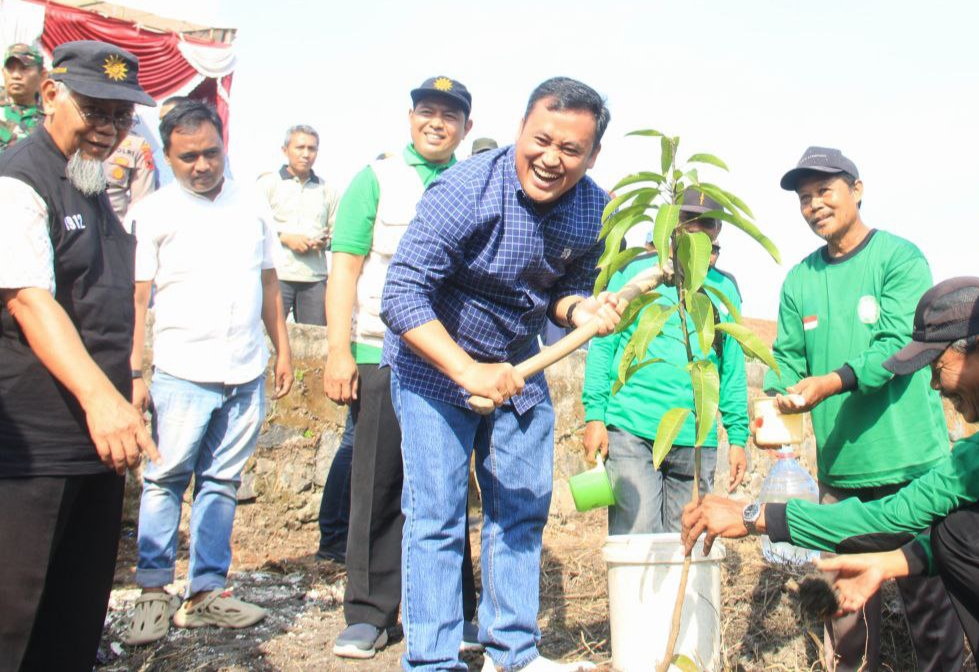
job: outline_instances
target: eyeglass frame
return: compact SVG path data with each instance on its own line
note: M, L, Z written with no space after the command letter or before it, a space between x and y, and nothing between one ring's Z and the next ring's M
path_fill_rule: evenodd
M75 98L74 94L69 92L68 96L79 115L85 122L94 128L103 127L110 124L118 131L129 133L138 122L135 112L126 116L126 120L118 116L110 115L101 111L94 111L83 109ZM120 125L120 121L126 121L126 125Z

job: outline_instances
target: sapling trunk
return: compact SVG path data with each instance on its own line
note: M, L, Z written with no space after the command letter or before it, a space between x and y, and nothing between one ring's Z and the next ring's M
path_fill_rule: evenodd
M684 600L691 564L691 556L686 556L684 560L678 591L676 597L671 623L671 627L664 658L657 667L657 672L667 672L672 663L675 648L679 633ZM678 299L680 324L687 356L688 363L693 363L694 358L691 346L684 301L686 292L683 286L682 270L680 264L675 264L676 271L675 280ZM701 468L701 445L694 445L694 473L692 497L691 502L698 502L700 495L699 491Z
M652 129L633 131L630 135L658 138L661 150L660 173L646 171L632 174L619 182L613 190L640 184L654 185L635 188L612 199L603 212L603 228L600 238L605 241L605 252L599 260L600 273L595 285L596 294L607 286L612 276L642 252L641 248L621 249L626 233L635 226L653 223L652 240L660 254L662 265L672 256L678 302L676 307L659 307L657 311L639 316L649 302L639 305L622 328L639 319L639 324L624 351L618 378L611 390L612 395L639 369L663 360L655 358L644 361L651 341L658 337L667 320L678 313L693 393L695 426L693 502L700 500L701 445L706 438L718 407L720 372L707 358L716 330L736 340L744 352L759 358L778 373L778 365L768 348L754 332L742 325L739 309L717 288L705 284L711 250L705 247L707 235L703 231L683 232L679 210L690 189L699 197L699 205L704 206L693 219L713 220L715 228L722 221L733 225L761 244L778 263L778 249L751 221L754 217L747 205L736 196L709 182L702 182L696 168L677 169L678 137L671 137ZM689 416L690 408L672 408L661 418L653 448L653 459L658 464L665 457ZM674 662L674 652L679 635L683 603L692 559L684 559L665 656L657 666L658 672L666 672ZM690 156L686 164L708 164L726 171L728 166L714 155L698 153ZM704 359L695 360L687 318L693 319ZM714 304L707 294L714 294L733 318L717 322ZM692 273L685 283L684 273ZM654 210L655 220L648 214Z

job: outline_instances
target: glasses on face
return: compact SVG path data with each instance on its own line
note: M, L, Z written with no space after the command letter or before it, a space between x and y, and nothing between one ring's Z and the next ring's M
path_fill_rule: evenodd
M719 254L720 250L721 250L721 246L717 244L713 244L711 250L712 250L712 254L715 255Z
M97 109L81 107L72 94L69 98L79 114L86 123L93 127L103 127L107 125L113 125L117 130L127 132L132 129L136 122L136 117L132 112L115 115L111 115L103 111Z

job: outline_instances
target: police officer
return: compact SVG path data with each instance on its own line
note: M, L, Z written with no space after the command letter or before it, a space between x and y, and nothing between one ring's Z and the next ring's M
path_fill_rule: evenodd
M122 221L130 206L156 190L158 186L158 178L151 146L146 139L134 131L130 131L116 150L105 163L104 167L107 183L107 192L112 208Z
M42 83L41 96L46 114L44 123L0 158L0 484L0 672L28 669L89 672L94 665L112 583L120 528L125 469L139 464L141 452L160 460L142 418L130 402L132 373L129 364L134 324L134 240L110 212L102 164L134 124L134 104L155 104L137 83L138 62L131 53L99 41L66 42L55 49L51 77Z
M4 151L21 139L26 138L43 117L39 102L40 83L43 77L43 58L37 49L26 44L18 43L9 47L5 53L3 66L4 94L2 105L0 109L0 152Z

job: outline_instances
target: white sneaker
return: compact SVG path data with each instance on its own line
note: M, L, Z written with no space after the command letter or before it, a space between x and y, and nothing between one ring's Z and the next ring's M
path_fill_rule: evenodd
M521 669L521 672L577 672L596 669L595 664L587 661L582 661L570 663L561 663L540 656ZM484 663L482 668L482 672L496 672L496 668L492 660L489 655L484 655Z

